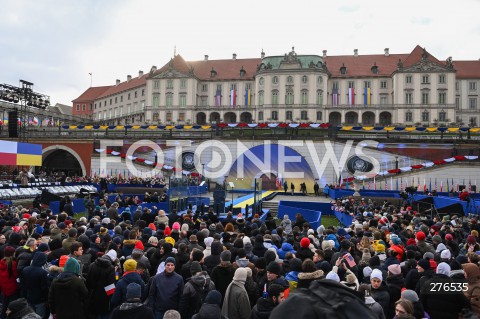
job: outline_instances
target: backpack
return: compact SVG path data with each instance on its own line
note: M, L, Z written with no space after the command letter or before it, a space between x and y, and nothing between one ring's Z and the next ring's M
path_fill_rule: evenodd
M323 280L313 281L308 288L299 288L272 311L270 318L281 319L299 318L306 319L330 319L334 318L343 319L353 318L372 319L376 318L374 314L365 304L363 296L349 288L332 280L324 279Z

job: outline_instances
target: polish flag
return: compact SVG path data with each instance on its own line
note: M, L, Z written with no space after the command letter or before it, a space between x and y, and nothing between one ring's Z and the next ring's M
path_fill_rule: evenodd
M113 283L109 285L104 287L105 291L108 297L109 296L111 295L114 294L115 290L115 286Z

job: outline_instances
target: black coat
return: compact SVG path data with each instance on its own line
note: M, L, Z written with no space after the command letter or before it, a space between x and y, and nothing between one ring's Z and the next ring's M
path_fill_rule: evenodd
M271 313L275 307L276 306L271 298L259 298L257 301L256 305L254 306L252 310L251 319L269 319Z
M223 298L225 295L226 290L229 284L232 282L235 271L231 263L222 263L214 268L211 274L211 279L214 283L216 287L216 291L217 289L222 295Z
M107 314L110 310L110 299L111 295L107 295L104 288L111 284L115 284L115 270L113 264L108 256L104 256L97 259L89 268L86 284L89 290L88 307L90 313L95 314Z
M395 302L399 300L401 296L401 289L405 287L405 279L404 279L402 274L398 274L400 275L393 275L386 278L386 282L390 295L389 315L385 313L386 317L393 317L395 314Z
M227 319L226 317L221 314L221 309L218 305L214 304L208 304L204 303L201 308L199 312L192 317L192 319Z
M48 303L52 314L55 314L57 319L87 319L86 304L88 295L88 291L86 286L84 280L72 273L62 273L51 284L48 297Z
M139 302L126 302L114 309L109 319L154 319L155 317L153 311L148 307Z
M27 293L26 298L29 303L33 305L36 304L44 303L47 301L48 291L48 273L43 267L47 260L47 256L41 252L37 252L34 256L32 261L32 265L24 268L24 273L22 282Z

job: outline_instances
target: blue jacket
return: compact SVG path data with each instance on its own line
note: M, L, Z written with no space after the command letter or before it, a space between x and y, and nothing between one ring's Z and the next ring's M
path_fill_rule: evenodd
M340 245L337 238L334 234L330 234L326 236L324 240L333 240L335 244L335 250L338 251L340 247Z
M149 306L152 310L164 312L171 309L179 310L179 302L183 293L184 284L182 276L179 275L175 272L168 274L164 271L154 277L150 287L149 296Z
M48 273L43 267L47 261L47 255L42 252L37 252L33 255L32 264L24 269L22 284L24 285L27 292L26 298L29 303L33 305L44 303L47 301L48 293L49 289L48 280Z
M279 249L278 248L277 253L280 259L284 259L287 252L292 252L294 255L296 252L292 245L286 242L282 244L281 249Z
M145 285L143 280L141 276L136 272L129 272L124 274L121 279L117 282L114 293L110 301L111 309L112 309L126 301L127 286L131 283L134 282L141 286L141 301L145 300L146 296L145 291Z

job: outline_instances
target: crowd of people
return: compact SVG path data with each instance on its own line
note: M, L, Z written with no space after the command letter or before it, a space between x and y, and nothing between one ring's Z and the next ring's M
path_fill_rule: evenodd
M175 212L168 214L155 208L124 212L119 216L117 202L101 201L91 216L79 218L65 212L55 215L48 210L18 206L5 206L0 212L0 287L2 298L1 318L143 318L178 318L187 319L228 318L233 319L288 318L476 318L480 313L480 250L479 225L476 219L459 216L431 216L407 207L399 207L386 202L379 204L371 200L345 198L333 202L334 209L353 215L352 225L312 228L301 214L282 216L277 223L270 219L263 222L257 214L248 218L230 213L221 221L211 210L205 213L189 211L180 216Z

